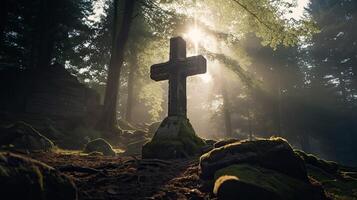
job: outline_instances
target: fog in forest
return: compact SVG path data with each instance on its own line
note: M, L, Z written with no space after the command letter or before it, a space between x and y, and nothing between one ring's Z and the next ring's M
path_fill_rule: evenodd
M0 5L0 193L20 195L10 199L73 199L224 199L234 193L234 199L357 199L357 176L357 121L357 0L106 0L1 0ZM13 188L29 188L36 193L18 192ZM51 189L53 176L60 186Z

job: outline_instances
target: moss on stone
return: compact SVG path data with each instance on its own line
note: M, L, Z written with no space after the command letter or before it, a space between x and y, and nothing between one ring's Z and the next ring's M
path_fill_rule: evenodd
M101 138L100 138L93 140L87 144L86 145L84 151L85 153L98 152L100 152L104 154L102 155L108 156L112 156L116 155L116 153L113 149L111 145L105 140Z
M279 138L271 138L269 139L262 139L254 141L242 141L233 143L217 148L216 148L200 157L201 178L211 178L217 170L227 167L230 165L246 163L258 165L269 169L276 170L287 175L301 180L308 183L308 178L306 173L306 169L303 161L299 156L295 154L289 143L285 139Z
M274 170L266 169L259 166L246 164L241 164L237 165L232 165L217 171L215 174L215 179L216 181L214 191L217 195L224 182L218 178L225 176L231 176L235 177L235 185L240 187L230 187L228 192L236 194L235 199L250 199L254 197L253 199L282 199L286 200L309 199L324 199L324 195L322 190L310 184L278 172Z
M172 122L178 129L177 135L172 135L171 133L163 134L159 134L156 132L152 140L144 145L142 151L142 158L157 158L164 159L181 158L191 156L199 152L201 147L203 147L205 144L204 140L197 136L192 126L187 118L183 117L177 117ZM158 130L159 131L161 127L167 126L168 121L173 119L166 118L161 124Z

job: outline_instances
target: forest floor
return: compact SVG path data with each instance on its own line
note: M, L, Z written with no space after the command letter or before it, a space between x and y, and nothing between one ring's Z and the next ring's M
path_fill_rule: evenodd
M209 188L200 179L198 175L198 158L176 160L166 161L154 159L150 159L142 160L136 157L106 156L87 155L74 151L62 151L64 152L41 153L30 154L30 157L43 162L59 170L72 178L77 186L79 195L79 200L104 199L108 200L125 199L215 199L211 196Z
M131 156L113 156L91 155L85 154L78 151L61 151L63 150L45 153L32 153L28 155L35 159L43 162L72 177L78 189L79 200L96 200L139 199L189 199L193 200L206 199L216 199L212 193L212 186L209 182L205 182L199 178L198 157L189 159L172 160L168 161L153 159L147 159L143 160L139 157ZM342 176L332 176L315 168L307 166L309 177L321 183L329 199L348 200L353 200L357 199L357 168L339 171ZM349 173L348 179L342 177Z

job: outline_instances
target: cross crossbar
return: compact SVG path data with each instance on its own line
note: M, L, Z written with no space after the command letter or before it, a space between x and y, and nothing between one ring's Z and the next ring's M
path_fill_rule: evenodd
M186 116L187 103L186 92L186 77L206 73L206 59L201 55L186 58L186 42L180 37L170 38L170 58L168 62L157 64L152 65L150 71L150 78L156 81L169 80L169 101L168 116Z

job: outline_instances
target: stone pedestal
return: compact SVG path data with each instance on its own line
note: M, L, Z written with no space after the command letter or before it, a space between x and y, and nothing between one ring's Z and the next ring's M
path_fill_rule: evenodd
M170 116L165 118L156 132L154 136L151 141L145 144L142 149L142 156L144 159L147 158L170 159L181 158L192 156L199 152L201 148L206 144L201 138L196 135L194 130L192 126L187 118L182 116Z

